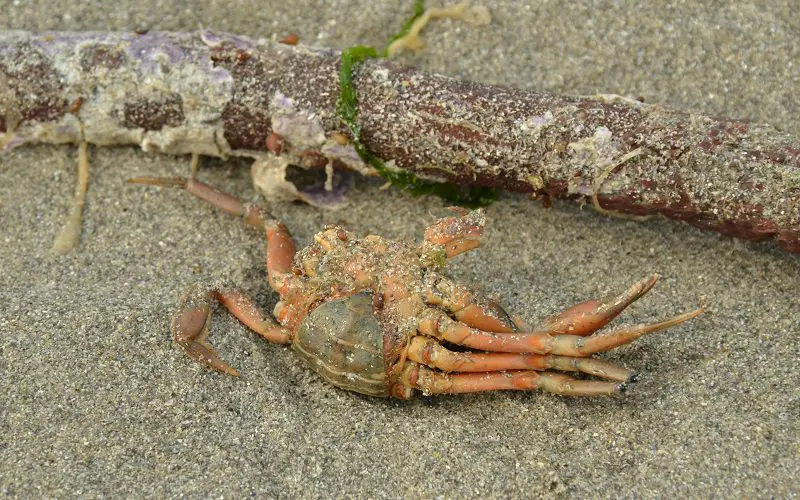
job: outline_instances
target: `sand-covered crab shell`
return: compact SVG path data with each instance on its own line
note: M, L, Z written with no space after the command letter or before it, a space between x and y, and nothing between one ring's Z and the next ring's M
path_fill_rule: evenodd
M422 245L372 235L360 238L338 226L329 226L315 236L312 244L298 252L287 227L259 209L192 179L138 178L131 182L167 187L180 187L264 231L267 241L267 270L269 285L281 296L273 312L277 322L264 316L250 299L237 289L216 287L202 292L195 286L182 300L172 324L174 338L190 358L223 373L239 375L206 340L210 330L210 300L217 300L241 321L268 341L291 345L315 371L340 388L371 395L407 399L417 390L430 394L539 389L563 395L609 395L623 390L636 373L592 356L631 342L644 335L674 326L702 314L702 308L655 323L624 326L612 331L596 333L656 284L657 274L639 281L617 296L585 301L530 326L510 316L502 306L443 276L440 270L450 258L479 246L486 221L484 212L455 209L456 215L440 219L426 229ZM563 372L578 372L601 379L595 380L572 377Z

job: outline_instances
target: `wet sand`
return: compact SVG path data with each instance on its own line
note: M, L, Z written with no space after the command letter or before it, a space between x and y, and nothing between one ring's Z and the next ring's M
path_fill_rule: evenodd
M648 322L693 308L704 299L712 311L691 323L641 339L604 357L641 372L641 380L617 398L571 399L540 393L501 393L388 401L346 393L326 385L287 349L263 342L217 308L211 341L243 375L238 379L217 375L189 362L170 339L169 320L180 292L190 283L224 280L239 284L269 310L277 298L266 288L261 235L184 194L124 185L124 179L139 175L186 175L188 158L149 155L132 148L91 148L92 176L80 249L63 257L50 253L53 240L65 221L75 177L76 147L24 147L0 158L0 346L2 409L0 424L0 491L9 496L177 496L516 497L683 496L788 497L798 495L799 431L800 257L782 252L775 245L741 242L666 220L639 222L611 219L565 202L546 209L522 196L506 194L486 211L491 222L483 248L452 262L451 275L501 299L508 308L530 321L587 298L614 292L655 271L663 275L660 284L617 322ZM537 2L532 8L512 1L492 3L493 25L477 30L446 21L426 30L427 51L401 56L402 62L456 77L577 94L618 93L686 109L769 122L799 136L800 26L789 6L744 4L713 10L699 2L655 2L632 10L612 5L592 11L593 2ZM341 48L358 43L378 45L404 21L412 2L238 2L234 8L220 3L137 1L106 3L69 1L53 6L4 3L0 29L193 30L201 26L253 36L298 34L304 43ZM302 246L326 223L340 223L358 232L417 239L426 225L445 213L440 199L415 199L362 180L344 211L326 212L300 205L273 205ZM204 161L199 177L243 198L254 198L246 162Z

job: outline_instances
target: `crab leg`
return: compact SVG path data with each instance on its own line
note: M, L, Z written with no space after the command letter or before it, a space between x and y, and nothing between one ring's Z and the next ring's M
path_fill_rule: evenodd
M589 300L573 306L559 314L545 319L538 328L524 328L558 335L565 334L586 336L600 329L617 316L627 307L648 292L656 283L659 275L654 275L636 283L620 295L599 300ZM485 301L479 304L473 293L466 287L444 278L438 278L431 284L426 296L426 303L445 308L458 320L470 326L486 331L500 333L518 332L525 324L510 316L497 302Z
M179 309L172 321L172 332L175 340L190 358L212 369L238 377L239 372L222 360L215 349L207 341L211 320L210 300L215 298L245 325L272 343L287 344L291 343L291 337L289 332L264 316L250 299L237 290L227 289L214 289L203 291L199 286L191 286L181 299Z
M550 369L580 372L620 382L632 382L635 378L635 373L602 360L590 358L522 353L491 353L455 352L446 348L433 339L417 335L410 343L408 350L408 358L415 362L447 372L487 372L513 370L534 370L541 371Z
M447 258L451 258L459 254L478 247L486 224L485 216L481 210L468 211L455 207L451 209L458 213L458 217L450 217L442 218L426 229L424 236L426 242L441 247L444 251Z
M558 314L545 319L536 330L540 330L559 335L566 334L584 336L588 335L600 329L620 314L624 309L647 293L655 284L659 277L656 273L652 276L641 280L620 295L598 300L590 300L577 304Z
M587 337L572 335L552 335L546 331L540 331L500 334L480 330L452 320L445 314L435 309L428 309L418 324L418 330L424 334L477 350L499 352L525 352L543 354L555 354L569 356L584 357L597 352L604 352L624 344L629 343L645 334L668 328L693 318L702 313L702 308L658 323L634 325L610 332Z
M625 383L585 380L577 380L563 374L525 370L497 372L444 374L410 362L403 376L404 382L410 386L421 390L424 394L463 393L503 390L529 390L538 389L561 395L578 396L608 395L623 391L625 387Z
M141 184L183 189L196 196L230 214L242 218L244 222L255 227L265 230L267 241L267 268L270 286L276 291L280 291L284 281L284 276L289 273L296 250L296 245L288 230L283 224L264 212L257 206L244 204L238 199L228 194L220 192L202 182L192 178L187 179L179 177L168 178L140 177L127 180L128 183Z
M243 218L245 223L260 228L265 229L264 219L259 208L254 206L245 206L241 201L234 197L216 190L210 186L193 178L175 177L171 178L149 177L139 177L126 180L128 183L150 185L167 188L180 188L232 215Z
M427 304L440 306L451 313L456 319L470 326L486 331L502 333L507 333L519 331L514 321L501 305L493 301L479 299L466 286L455 283L446 278L437 276L434 282L429 285L425 300Z

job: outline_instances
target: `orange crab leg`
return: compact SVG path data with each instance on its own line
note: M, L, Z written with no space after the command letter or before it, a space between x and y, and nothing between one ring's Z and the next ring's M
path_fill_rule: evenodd
M609 395L625 390L625 383L585 380L577 380L562 374L525 370L501 372L444 374L410 362L403 376L405 384L420 390L425 394L449 394L479 392L501 390L529 390L538 389L557 394L571 396L584 396Z
M283 277L290 271L296 250L296 245L287 228L281 223L264 212L257 206L244 204L238 199L230 195L219 191L204 183L192 178L183 178L179 177L171 178L141 177L127 180L127 183L152 185L160 187L178 188L183 189L196 196L230 214L241 218L248 224L264 230L267 238L267 268L270 286L275 290L279 292L284 281Z
M438 277L435 282L431 284L426 294L425 303L439 306L447 310L458 320L470 326L486 331L502 333L508 333L518 331L516 324L504 308L494 301L483 300L479 304L477 298L466 286L455 283L443 277Z
M261 311L251 299L238 290L230 289L223 290L212 290L211 295L215 298L246 326L258 334L271 343L284 344L291 344L291 336L289 331L275 323L272 319L265 317Z
M570 335L552 335L545 331L541 331L501 334L483 331L452 320L447 315L431 308L417 326L421 333L473 349L494 352L525 352L543 354L556 354L568 356L584 357L594 353L607 351L624 344L629 343L645 334L668 328L693 318L702 313L702 309L679 315L662 322L630 326L618 330L589 337Z
M621 382L632 382L635 378L635 373L600 359L524 353L491 353L455 352L446 348L433 339L421 336L411 339L408 350L408 358L415 362L447 372L484 372L514 370L534 370L541 371L550 369L579 372Z
M452 209L459 213L459 217L447 217L439 220L427 228L424 234L425 241L443 247L448 258L478 247L482 236L486 221L483 212L479 210L469 211L457 208Z
M600 300L589 300L573 306L559 314L543 320L538 328L529 328L521 321L512 317L496 302L488 301L478 304L474 295L467 287L452 282L444 278L439 278L427 292L426 299L427 304L440 306L451 312L456 319L470 326L486 331L500 333L516 332L522 328L530 330L546 332L559 335L564 334L586 336L600 329L621 313L625 308L648 292L656 283L659 275L654 275L636 283L620 295Z
M207 301L203 302L183 299L180 310L173 319L172 330L175 341L183 348L186 355L195 361L217 371L237 377L240 373L222 360L216 351L207 341L210 323L210 306Z
M269 282L272 289L280 293L285 282L285 278L291 271L293 261L296 251L296 245L293 238L284 224L274 221L274 223L266 228L267 245L266 254L267 252L266 264Z
M204 291L193 285L181 299L179 310L173 318L172 327L173 336L178 344L182 346L187 356L211 369L238 377L239 372L221 359L217 352L207 341L211 320L210 300L216 299L244 324L270 342L281 344L291 344L291 337L289 332L272 321L264 317L252 301L239 291L227 289L223 290L215 289Z
M655 284L659 276L655 274L636 283L620 295L599 300L590 300L577 304L562 312L543 321L540 327L534 330L542 330L552 334L566 334L584 336L588 335L600 329L620 314L624 309L647 293Z
M204 183L193 178L172 177L172 178L146 177L127 179L127 183L150 185L161 187L182 189L234 216L242 217L247 224L264 229L264 219L259 208L255 206L246 206L233 196L223 193Z

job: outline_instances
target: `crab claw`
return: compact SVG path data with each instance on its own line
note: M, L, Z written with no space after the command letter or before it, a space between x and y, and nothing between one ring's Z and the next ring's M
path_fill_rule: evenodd
M460 216L442 218L426 229L424 236L425 241L443 247L448 258L478 247L485 227L486 221L484 213L480 210L469 211L457 210Z
M603 327L617 316L629 305L640 298L652 289L659 277L657 273L634 284L621 294L603 299L589 300L573 306L557 315L545 319L542 328L553 334L564 335L564 334L584 336L589 335Z
M206 340L209 332L211 315L210 300L209 294L193 286L181 298L179 309L173 318L171 329L175 340L184 350L187 356L203 365L220 372L234 376L239 376L239 372L220 358L217 352Z

